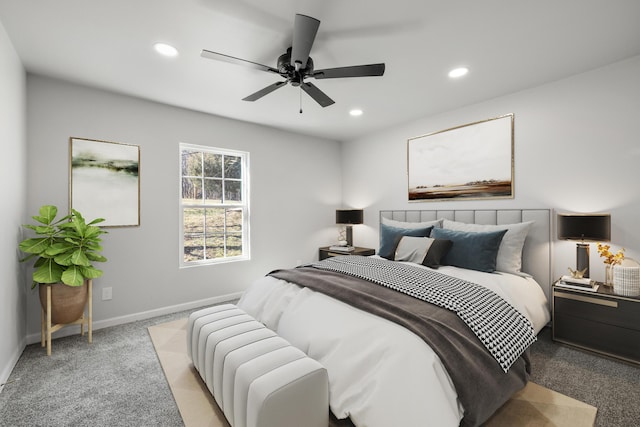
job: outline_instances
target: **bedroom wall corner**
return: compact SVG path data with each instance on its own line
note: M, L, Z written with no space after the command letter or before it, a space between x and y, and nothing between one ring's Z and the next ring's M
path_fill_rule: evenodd
M25 347L26 329L26 291L25 268L18 262L19 256L17 246L21 239L21 224L25 221L26 201L27 155L26 128L26 72L0 20L0 118L0 141L3 151L0 161L0 174L3 184L0 188L1 199L3 202L1 227L3 237L0 241L0 270L1 274L0 299L0 368L0 384L4 384Z

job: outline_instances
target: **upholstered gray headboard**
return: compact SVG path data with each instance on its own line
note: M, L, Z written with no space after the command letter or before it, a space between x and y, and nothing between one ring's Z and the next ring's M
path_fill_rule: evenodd
M417 222L437 220L442 218L467 223L501 225L529 221L534 222L527 236L523 250L523 271L532 275L542 288L548 300L550 296L550 289L552 281L551 226L551 213L549 209L522 209L484 210L380 210L380 218L384 217L398 221Z

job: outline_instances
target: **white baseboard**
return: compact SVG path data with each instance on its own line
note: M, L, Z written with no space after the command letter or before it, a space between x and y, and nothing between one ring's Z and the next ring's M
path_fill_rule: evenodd
M1 393L10 375L18 361L24 350L26 346L26 340L23 339L18 347L16 347L8 363L0 373L0 393Z
M243 292L236 293L175 305L133 314L129 315L94 321L92 325L94 331L100 329L155 317L182 311L189 310L205 306L227 302L240 298ZM55 338L63 337L80 333L80 325L73 325L55 332ZM39 331L38 333L27 335L26 340L27 344L39 343L41 339L41 335ZM23 347L19 352L18 357L22 353Z

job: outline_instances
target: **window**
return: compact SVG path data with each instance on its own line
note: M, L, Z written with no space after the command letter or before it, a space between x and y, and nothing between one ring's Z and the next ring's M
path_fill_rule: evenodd
M186 144L180 144L181 174L180 178L181 228L182 232L181 257L181 265L186 266L249 259L248 160L248 153Z

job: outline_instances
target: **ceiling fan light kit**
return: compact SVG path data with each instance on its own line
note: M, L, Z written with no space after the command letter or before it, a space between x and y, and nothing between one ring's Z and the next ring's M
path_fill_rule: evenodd
M306 78L324 79L354 77L377 76L383 76L385 69L385 63L341 67L328 69L314 70L314 61L309 55L315 39L320 23L317 19L301 14L295 14L292 45L277 59L277 68L270 67L262 64L203 49L201 53L202 57L226 62L280 75L286 80L274 83L244 98L243 101L255 101L284 86L288 83L295 87L299 87L321 106L325 107L335 104L333 100L312 83L305 81Z

